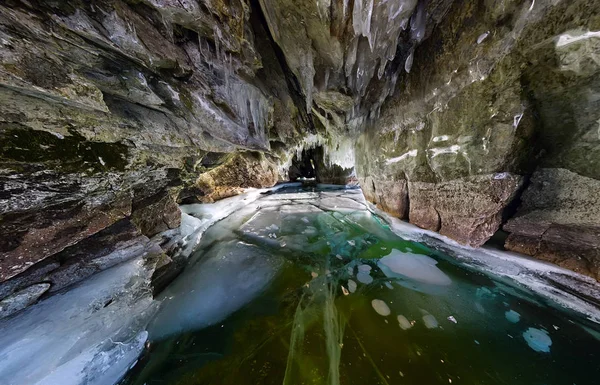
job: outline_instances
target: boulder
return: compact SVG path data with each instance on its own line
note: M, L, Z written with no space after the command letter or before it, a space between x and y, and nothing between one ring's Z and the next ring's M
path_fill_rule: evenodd
M503 226L504 230L510 233L506 241L505 247L550 262L595 278L600 280L600 180L586 177L565 169L557 168L541 168L534 173L529 185L521 197L521 204L516 214Z

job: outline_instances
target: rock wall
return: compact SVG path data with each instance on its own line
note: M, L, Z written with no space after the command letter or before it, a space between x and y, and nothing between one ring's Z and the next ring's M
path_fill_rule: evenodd
M467 245L480 246L519 208L515 216L503 228L510 233L505 247L544 259L598 278L598 204L593 197L598 195L600 148L598 96L600 33L599 3L584 1L468 1L452 4L442 20L415 52L410 72L401 73L397 92L383 105L380 118L368 125L356 143L357 172L367 198L389 212L421 227L437 231ZM427 9L428 18L435 14L432 2Z
M238 192L243 187L268 187L288 177L279 167L287 161L288 151L314 129L303 102L261 19L261 14L244 1L74 1L8 1L0 4L0 264L0 308L18 309L8 303L27 303L108 266L144 253L162 253L149 238L180 225L178 202L212 201Z
M240 193L244 188L270 186L289 177L288 171L302 154L313 154L319 182L352 184L358 177L367 198L391 214L475 247L483 244L502 226L510 235L505 247L540 257L598 278L598 180L600 176L600 79L600 4L581 0L467 0L314 1L296 0L104 0L68 2L9 0L0 4L0 307L11 312L105 267L147 252L148 260L164 266L170 259L158 245L170 244L161 234L177 231L181 219L177 203L209 202Z

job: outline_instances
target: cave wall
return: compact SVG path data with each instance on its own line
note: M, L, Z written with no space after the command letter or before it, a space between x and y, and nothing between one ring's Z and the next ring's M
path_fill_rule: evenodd
M11 1L0 3L0 283L0 309L15 309L74 281L61 271L77 271L80 278L142 253L159 256L163 251L154 247L163 240L151 240L158 233L177 228L180 222L179 202L209 202L239 193L245 187L267 187L287 178L285 168L289 151L314 129L293 79L286 78L286 68L259 14L246 1L114 1ZM114 251L122 248L130 251L116 255Z
M477 0L317 1L295 0L97 0L93 1L7 0L0 7L0 307L14 309L141 252L161 268L171 263L163 233L176 234L181 218L177 203L213 202L252 187L266 187L287 179L295 158L308 151L314 153L319 182L349 184L359 180L366 197L388 213L472 246L481 246L501 227L510 234L505 246L599 278L599 253L600 105L600 3L580 0Z
M367 127L358 140L356 151L357 172L367 198L389 212L421 227L439 232L467 245L481 246L502 226L509 234L505 247L550 261L596 278L600 277L598 194L600 150L598 95L600 40L600 5L596 2L574 1L466 1L454 4L426 41L416 50L411 71L400 76L398 92L383 106L380 118Z

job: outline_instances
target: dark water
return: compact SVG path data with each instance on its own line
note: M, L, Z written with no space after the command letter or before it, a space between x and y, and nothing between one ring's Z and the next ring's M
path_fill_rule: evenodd
M600 347L598 326L572 313L551 308L529 291L494 280L481 273L468 270L425 245L400 239L378 218L361 208L362 196L356 192L300 193L296 191L267 196L258 201L261 211L242 210L208 230L188 269L163 295L165 306L150 327L151 345L123 380L122 384L228 384L243 385L272 384L412 384L416 385L439 384L600 384ZM403 266L403 274L382 271L379 259L394 253ZM373 300L385 301L390 314L384 317L374 309ZM357 284L356 292L349 293L349 278ZM357 274L368 269L368 279L363 272L360 283ZM202 284L208 280L226 283L221 287L218 283Z

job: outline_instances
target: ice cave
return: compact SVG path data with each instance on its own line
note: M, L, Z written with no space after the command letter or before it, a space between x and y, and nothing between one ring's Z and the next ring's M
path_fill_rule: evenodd
M596 385L600 379L600 0L5 0L0 3L0 385Z

